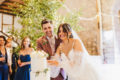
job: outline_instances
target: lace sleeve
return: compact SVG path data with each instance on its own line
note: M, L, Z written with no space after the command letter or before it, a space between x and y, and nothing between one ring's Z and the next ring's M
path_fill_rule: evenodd
M82 66L82 65L84 61L84 53L82 52L74 52L74 55L72 60L73 64L74 65L78 66Z
M70 70L74 68L79 66L79 68L82 64L84 60L83 61L84 57L83 59L84 56L83 53L79 52L72 52L69 56L69 58L67 58L63 53L61 56L60 66L66 70Z

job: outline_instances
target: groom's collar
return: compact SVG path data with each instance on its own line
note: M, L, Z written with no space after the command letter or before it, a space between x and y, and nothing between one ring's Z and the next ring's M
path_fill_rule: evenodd
M46 39L49 39L47 40L54 38L56 39L58 37L55 35L54 34L51 38L47 36L46 35Z

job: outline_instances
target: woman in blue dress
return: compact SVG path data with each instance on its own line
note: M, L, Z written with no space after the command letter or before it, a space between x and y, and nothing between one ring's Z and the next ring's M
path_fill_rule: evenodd
M7 52L5 46L6 42L6 38L4 36L0 36L0 80L8 80L8 70L7 57Z
M19 58L18 63L19 67L18 68L15 76L15 80L30 80L30 65L31 64L30 60L31 62L30 53L32 53L33 50L34 52L33 48L31 48L30 40L29 37L26 37L22 40L21 49L19 53Z

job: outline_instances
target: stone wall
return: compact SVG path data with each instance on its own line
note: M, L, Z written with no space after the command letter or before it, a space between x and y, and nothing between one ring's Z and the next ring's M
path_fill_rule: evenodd
M114 41L115 45L115 61L116 63L120 63L120 0L116 0L113 7L113 12L112 10L113 15L117 15L115 16L114 17L113 23L115 24L113 24L115 33L114 32L115 36L114 35L115 39L115 43Z
M103 49L104 61L107 63L114 63L115 58L114 43L114 33L113 26L114 28L113 23L113 19L111 18L114 18L110 15L112 15L112 10L114 3L115 0L101 0L102 15L102 20L103 34L102 32L103 38Z
M97 16L95 19L95 17L97 14L96 1L94 0L66 0L65 4L71 11L80 10L81 10L81 17L88 18L88 19L90 18L94 18L90 20L84 20L80 19L79 22L80 27L81 27L84 29L78 32L78 33L84 43L84 44L87 49L89 53L89 54L93 55L97 55L100 54L99 51L99 45L100 47L99 42L99 32L97 20ZM64 8L61 8L59 11L59 12L61 15L65 15L65 14L70 11L68 11Z
M119 0L100 0L102 15L101 14L102 20L102 34L100 34L100 30L98 22L97 17L95 18L95 17L97 14L98 6L97 1L99 0L66 0L65 5L67 5L67 6L71 11L74 10L78 10L80 9L82 14L81 17L89 18L93 17L94 19L92 20L81 20L80 18L80 26L84 28L85 29L78 32L78 33L82 40L83 40L84 44L88 51L91 55L95 55L99 54L103 55L104 59L105 62L108 63L114 63L115 57L115 37L113 37L117 34L116 38L117 36L118 38L120 35L118 36L119 32L120 29L118 27L115 31L117 31L115 35L114 33L114 27L117 27L113 24L117 24L113 22L113 17L110 15L115 15L111 13L113 13L113 7L118 10L120 7L119 5L115 6L116 4L114 3L120 4L117 2L120 2ZM101 53L100 52L100 35L102 35L103 54ZM62 7L59 11L60 14L65 15L68 11L63 8ZM117 14L118 16L118 11ZM119 40L120 40L120 39L116 39ZM118 24L117 26L119 26ZM120 18L119 19L120 21Z

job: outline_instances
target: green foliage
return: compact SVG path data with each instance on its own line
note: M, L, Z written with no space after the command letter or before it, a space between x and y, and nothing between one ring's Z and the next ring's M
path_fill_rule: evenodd
M43 20L45 18L52 20L56 19L55 18L54 16L56 15L56 11L61 7L61 1L57 0L23 0L24 4L25 5L21 5L17 3L15 3L19 6L18 7L17 9L13 9L14 13L19 17L22 18L19 21L20 24L24 26L23 27L21 30L16 30L13 32L11 32L13 36L14 36L18 39L22 40L25 36L29 36L31 38L33 45L33 46L35 49L36 41L39 37L43 35L41 27L41 20Z
M21 23L22 25L33 26L40 26L40 23L42 19L46 18L52 20L54 20L55 17L54 16L56 15L56 11L61 7L61 2L58 0L23 0L24 4L25 5L20 5L18 9L16 10L17 9L14 10L16 14L20 17L21 17ZM19 14L18 12L19 10Z
M67 15L65 16L60 16L57 21L59 21L58 24L65 23L69 23L73 29L77 32L81 30L82 29L79 24L79 17L81 14L81 12L79 11L75 11L71 13L67 13Z
M17 39L15 40L22 40L24 37L29 36L31 38L33 47L35 48L36 46L36 41L40 36L45 35L42 32L41 25L41 21L46 18L47 19L54 21L55 31L56 34L58 25L64 22L70 23L72 27L73 26L76 26L72 28L76 29L74 30L79 30L80 26L79 28L78 21L79 21L78 18L79 14L80 16L80 12L68 13L68 15L66 16L59 16L57 13L58 9L63 6L61 5L64 4L64 1L56 0L23 0L24 4L25 5L21 5L17 3L15 3L19 6L18 7L17 9L13 9L14 13L19 17L22 18L19 21L20 24L24 26L23 27L21 30L13 30L15 31L10 33Z

